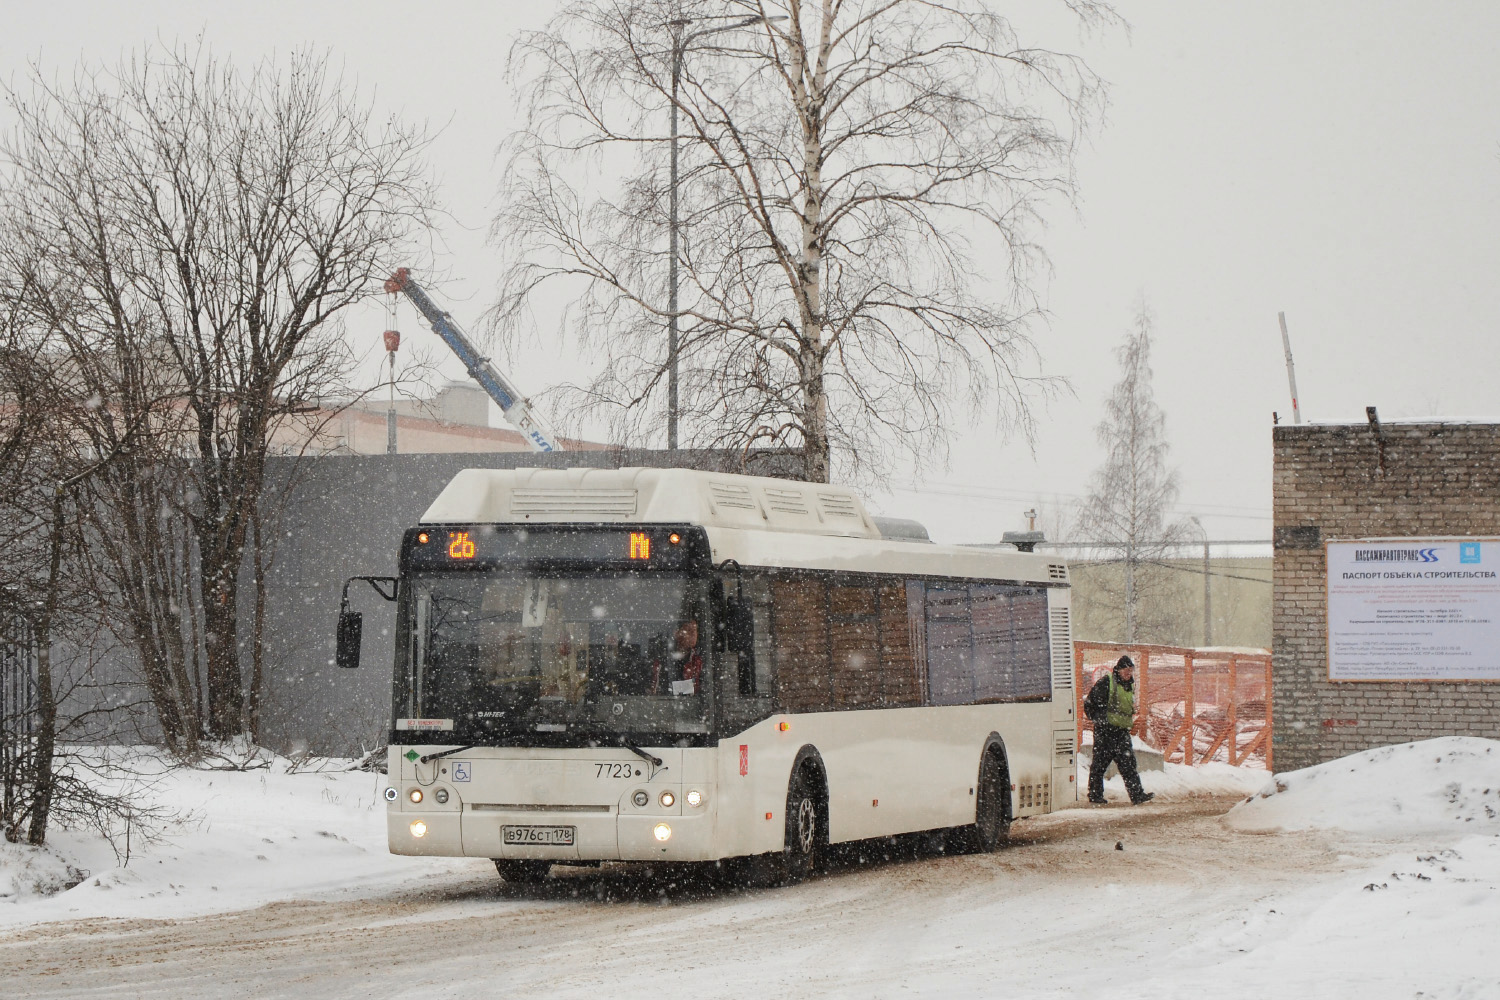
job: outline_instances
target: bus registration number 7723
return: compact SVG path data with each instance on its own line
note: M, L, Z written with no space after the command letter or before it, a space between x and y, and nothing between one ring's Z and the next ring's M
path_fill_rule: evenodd
M503 844L515 845L570 846L574 844L576 827L572 826L557 826L507 825L502 828Z

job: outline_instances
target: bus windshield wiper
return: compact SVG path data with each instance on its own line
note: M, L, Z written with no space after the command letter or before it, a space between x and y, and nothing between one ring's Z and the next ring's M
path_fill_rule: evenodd
M417 762L424 763L437 759L460 753L477 748L477 745L469 745L421 756Z
M622 736L619 739L620 744L628 749L657 768L666 769L662 759L651 754Z

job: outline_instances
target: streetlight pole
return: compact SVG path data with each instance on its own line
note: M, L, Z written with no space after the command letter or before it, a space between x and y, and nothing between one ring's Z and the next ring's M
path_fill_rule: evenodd
M677 450L679 445L679 258L679 114L678 103L683 56L689 43L707 35L757 24L785 20L785 16L764 17L753 16L738 19L733 23L685 34L684 29L693 22L716 18L677 18L668 23L672 33L671 72L669 206L669 295L668 450Z
M684 40L681 28L685 21L673 21L673 39L671 73L669 231L669 304L668 450L677 450L679 441L679 400L678 367L679 336L678 283L679 210L678 205L679 161L678 138L679 125L678 112L678 96Z

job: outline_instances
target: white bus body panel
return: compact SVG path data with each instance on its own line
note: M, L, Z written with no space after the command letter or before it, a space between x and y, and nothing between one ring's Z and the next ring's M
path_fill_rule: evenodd
M549 859L558 861L619 860L706 861L783 849L786 795L793 765L804 746L816 751L824 766L829 788L829 838L834 843L973 823L980 754L991 733L999 733L1007 754L1013 817L1044 813L1062 793L1055 784L1049 744L1051 705L1040 703L853 711L774 716L710 748L644 748L665 762L659 769L628 751L615 749L477 748L424 764L405 759L406 751L439 752L441 747L391 747L389 767L399 794L388 810L389 845L394 854ZM504 844L502 830L510 826L573 826L576 842L565 846ZM658 842L652 829L663 821L672 828L670 840ZM688 790L698 790L703 801L696 809L685 804ZM419 819L427 826L424 837L413 837L410 825ZM449 803L438 805L433 794L441 786L449 791ZM661 806L660 794L669 789L676 798L672 807ZM645 808L631 801L637 789L649 793ZM412 788L424 791L420 805L409 801ZM452 781L460 762L467 781Z

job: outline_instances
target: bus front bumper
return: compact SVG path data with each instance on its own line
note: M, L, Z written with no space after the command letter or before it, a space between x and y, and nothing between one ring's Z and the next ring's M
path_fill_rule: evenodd
M427 812L392 809L387 814L389 848L392 854L415 856L461 856L547 860L561 863L600 860L647 861L700 861L717 860L712 850L713 818L707 810L676 814L587 814L452 810ZM558 835L553 831L569 831L573 843L507 843L506 827L513 828L511 840L518 831L550 839Z

